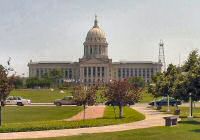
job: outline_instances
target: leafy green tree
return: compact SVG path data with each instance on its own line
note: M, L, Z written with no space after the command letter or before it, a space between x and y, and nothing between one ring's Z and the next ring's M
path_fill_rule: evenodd
M174 92L175 88L174 86L175 86L174 84L177 78L178 78L178 73L179 75L180 71L175 65L171 64L168 67L166 72L160 73L159 73L152 78L152 82L149 87L149 89L148 87L149 92L153 94L155 98L162 96L168 96L166 95L172 96Z
M190 91L192 94L192 99L193 101L197 101L200 100L200 58L197 50L193 50L189 55L189 56L187 60L184 64L182 68L182 74L179 78L176 83L175 96L177 98L181 99L188 102L189 96Z
M74 90L72 92L73 97L75 101L77 104L78 105L82 105L84 110L84 114L83 119L85 119L85 113L86 105L94 105L96 100L96 94L98 87L94 86L86 87L80 85L75 87L74 86Z
M142 89L145 87L145 82L143 78L141 77L132 77L127 80L131 83L129 84L132 84L134 87Z
M0 66L0 127L2 123L2 113L1 108L4 103L4 102L6 98L9 94L13 87L13 76L9 77L8 76L8 70L6 69L1 65Z
M152 77L152 82L153 83L149 84L148 88L148 92L152 94L154 97L155 98L157 98L164 95L163 94L162 88L163 90L162 86L163 84L162 83L164 80L164 73L157 73L156 75Z
M20 88L23 88L24 86L24 81L23 83L24 79L23 78L19 76L15 76L14 78L13 85L14 83L14 88L18 88L16 89Z
M149 92L150 92L156 97L162 96L167 94L177 99L188 101L190 92L192 93L192 97L193 101L197 101L200 100L200 58L197 50L195 50L190 53L188 58L182 67L177 67L171 64L168 67L166 72L160 73L153 77L152 82L152 83L149 87Z
M40 78L40 79L36 77L31 77L26 80L26 84L27 88L29 88L42 87L42 88L45 87L50 87L51 83L52 83L51 79L47 78Z
M105 90L105 96L108 100L113 101L117 103L119 107L119 118L122 118L123 116L123 107L125 104L126 103L130 101L136 102L140 99L141 95L140 89L139 91L138 88L134 87L133 85L128 82L128 80L124 80L122 81L113 81L108 84L107 90Z
M195 73L197 69L198 67L199 69L199 65L200 59L198 54L198 50L194 50L189 54L188 58L184 64L182 68L183 70L183 72L194 72Z
M53 86L55 87L59 85L59 80L63 77L63 73L61 69L54 69L50 71L48 75L48 78L52 80Z

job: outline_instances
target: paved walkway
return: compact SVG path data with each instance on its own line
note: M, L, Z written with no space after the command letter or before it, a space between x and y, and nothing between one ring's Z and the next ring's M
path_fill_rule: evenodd
M141 121L131 123L116 125L104 126L100 127L80 128L76 129L72 129L52 130L40 131L26 132L22 132L4 133L0 133L0 139L17 139L38 138L57 137L65 136L80 135L86 133L96 133L111 132L129 130L134 129L147 128L155 126L162 126L164 125L164 121L163 117L167 116L169 115L163 114L161 113L146 107L147 106L139 105L134 105L132 108L142 113L146 116L146 119Z
M104 114L105 106L88 106L85 111L85 119L91 119L102 118ZM68 121L75 121L82 120L84 116L84 111L81 112L71 118L65 120Z

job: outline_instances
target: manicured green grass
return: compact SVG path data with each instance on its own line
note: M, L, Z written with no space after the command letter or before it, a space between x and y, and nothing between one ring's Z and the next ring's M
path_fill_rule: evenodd
M142 120L145 118L144 115L128 107L125 107L124 110L124 118L122 119L116 118L115 120L115 116L112 107L107 107L105 111L104 116L103 118L89 120L75 121L70 121L58 120L46 119L38 121L33 121L21 123L4 123L3 127L0 127L0 132L4 132L23 131L27 131L46 130L55 129L74 128L87 127L98 126L102 126L114 124L118 124L132 122ZM118 107L116 110L117 114L119 113ZM31 117L31 113L29 115L25 114L28 120L28 116L30 115ZM20 116L23 118L24 117L24 113ZM50 115L49 113L48 117Z
M69 107L55 107L57 106L50 107L42 106L44 107L36 106L31 107L27 106L18 106L14 107L10 106L7 106L3 108L3 122L7 124L10 123L24 123L28 122L43 121L58 120L65 119L70 117L76 114L82 110L82 107L75 107L77 106Z
M27 99L32 99L30 100L34 103L51 103L56 99L60 99L64 97L65 96L71 95L71 94L70 90L64 90L65 93L60 93L60 90L56 90L52 91L49 89L20 89L16 90L13 90L10 95L11 96L20 96Z
M199 140L200 138L200 122L198 121L190 122L186 121L184 121L182 122L176 126L172 127L157 127L142 129L133 130L118 132L107 133L93 134L84 134L79 136L61 137L54 138L38 139L41 140L95 140L93 139L98 140Z
M145 90L142 92L142 97L140 101L140 103L148 103L154 100L154 97L149 93Z
M189 117L189 107L179 107L181 115L180 113L180 117L182 118L187 118L188 115ZM200 107L195 107L197 108L193 108L193 114L195 118L200 118ZM170 107L170 112L168 113L173 114L174 114L174 112L176 108L177 107ZM167 107L165 106L166 107L162 107L161 111L166 112L167 111Z

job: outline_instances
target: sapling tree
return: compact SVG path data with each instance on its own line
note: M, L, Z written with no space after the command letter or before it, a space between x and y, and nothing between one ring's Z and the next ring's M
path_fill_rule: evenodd
M96 92L98 88L96 87L98 86L92 86L88 87L79 85L79 86L74 87L74 90L72 92L73 97L75 101L77 104L78 105L82 105L84 110L84 114L83 118L85 121L85 115L86 105L89 105L90 106L95 104L96 98Z
M127 80L119 81L115 81L115 80L111 82L108 85L107 89L105 91L105 95L108 100L116 102L119 108L119 118L123 118L123 106L127 104L129 102L136 102L140 99L141 95L141 90L134 86Z
M9 94L13 87L14 75L9 77L8 75L10 70L11 71L13 70L10 67L6 68L1 65L0 66L0 127L2 124L2 107L4 104L4 102L6 98ZM9 58L8 65L9 67L10 65L10 60Z

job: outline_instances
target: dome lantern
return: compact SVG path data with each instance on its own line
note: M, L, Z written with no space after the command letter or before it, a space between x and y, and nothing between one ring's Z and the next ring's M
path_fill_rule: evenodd
M94 27L93 25L94 28L98 28L98 24L97 15L95 15Z

